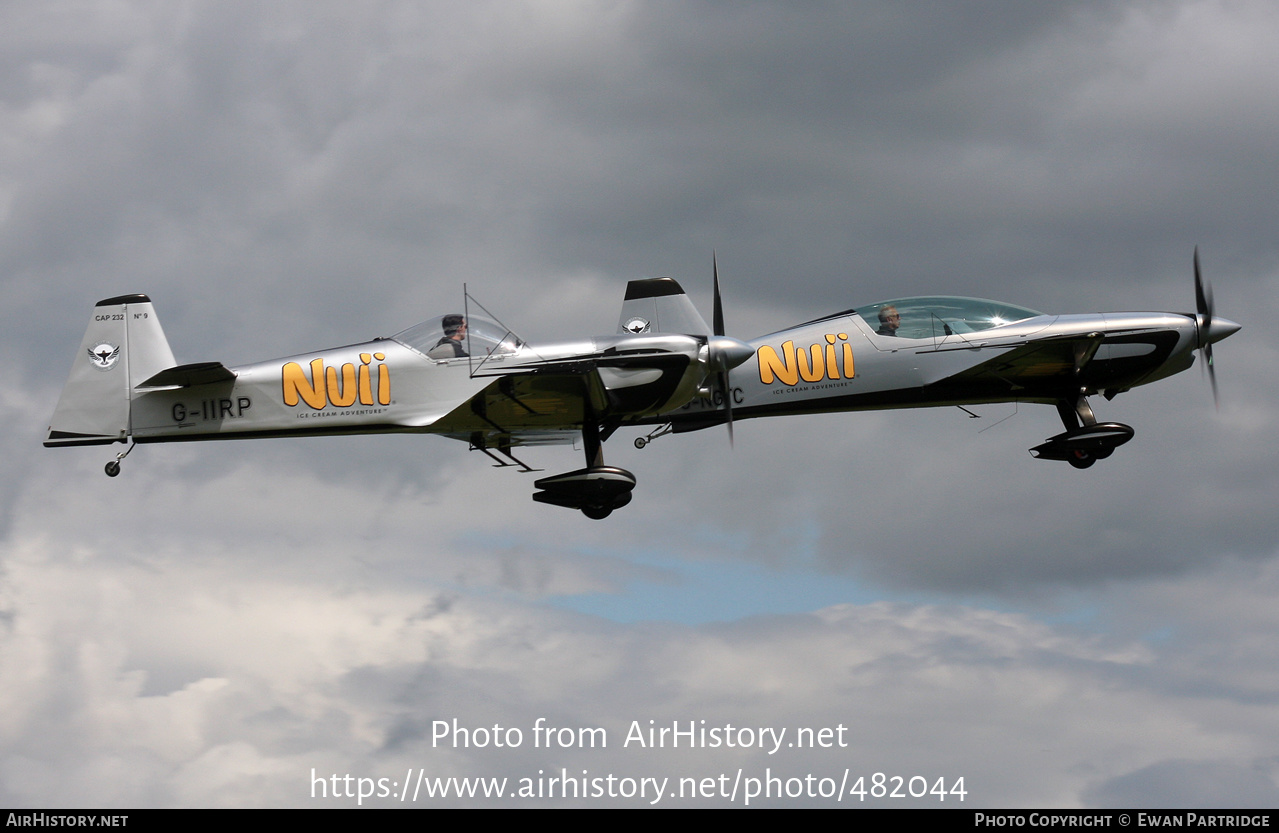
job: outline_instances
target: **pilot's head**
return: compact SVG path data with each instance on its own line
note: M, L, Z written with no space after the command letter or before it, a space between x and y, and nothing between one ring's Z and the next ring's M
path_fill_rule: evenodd
M900 326L900 315L895 306L889 305L880 309L878 313L878 318L881 323L880 332L884 331L895 332Z
M451 337L464 333L466 328L465 317L461 314L448 314L442 317L442 324L445 337Z

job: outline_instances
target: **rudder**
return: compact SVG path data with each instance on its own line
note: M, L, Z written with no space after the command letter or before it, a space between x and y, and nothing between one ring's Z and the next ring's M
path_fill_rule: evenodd
M618 334L663 333L693 335L708 335L710 330L678 282L668 277L634 280L628 283L619 321Z

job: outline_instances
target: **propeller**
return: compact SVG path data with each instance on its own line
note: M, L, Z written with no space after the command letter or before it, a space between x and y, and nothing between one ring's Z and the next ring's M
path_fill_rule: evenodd
M1194 250L1193 261L1197 317L1197 347L1205 357L1205 364L1211 383L1214 399L1214 405L1219 407L1217 387L1211 341L1207 338L1210 332L1214 308L1214 304L1211 286L1204 286L1197 245Z
M1238 331L1241 327L1235 322L1215 317L1215 307L1211 285L1203 280L1197 246L1196 245L1193 258L1196 305L1196 323L1197 335L1196 348L1203 354L1207 371L1211 384L1215 406L1219 407L1218 388L1216 380L1212 344Z
M713 336L708 340L709 354L709 366L715 373L715 388L720 394L724 404L727 429L731 447L733 443L732 391L729 385L729 370L745 362L754 354L753 348L738 339L726 336L716 256L713 252Z
M720 336L725 335L725 328L723 315L722 302L718 277L717 262L717 254L713 251L713 329L714 335Z

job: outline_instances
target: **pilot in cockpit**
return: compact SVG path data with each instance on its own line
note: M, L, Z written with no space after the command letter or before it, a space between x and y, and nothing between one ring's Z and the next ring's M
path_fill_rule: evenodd
M877 332L878 335L887 336L896 336L897 332L900 327L900 315L896 307L892 305L887 305L879 310L878 315L880 326Z
M444 335L427 354L431 359L446 359L468 356L465 346L467 331L466 318L461 314L447 314L441 319Z

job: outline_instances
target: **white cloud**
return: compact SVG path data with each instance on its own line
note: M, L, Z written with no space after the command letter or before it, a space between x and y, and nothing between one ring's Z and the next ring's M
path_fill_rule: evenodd
M1006 612L881 603L704 626L618 625L535 606L514 597L464 595L376 571L344 584L302 571L298 553L284 553L293 573L247 571L235 553L194 563L174 554L144 556L125 566L96 546L22 540L5 548L5 628L0 646L6 799L51 805L310 805L310 771L396 778L413 766L436 775L532 776L540 769L699 777L724 772L818 774L838 777L843 769L965 779L969 806L1075 805L1144 769L1190 760L1246 768L1263 759L1277 731L1266 699L1215 694L1189 679L1186 658L1209 645L1201 636L1156 643L1089 636ZM649 722L789 730L776 754L747 750L622 748L632 721ZM459 726L521 728L526 742L518 749L432 748L433 722L457 719ZM605 727L608 750L533 750L532 726L539 716L558 727ZM1274 666L1273 639L1240 642L1241 656L1219 650L1212 676L1231 679L1258 662ZM846 748L799 750L788 747L798 729L842 726ZM1153 588L1143 606L1175 604L1166 591ZM1216 590L1238 592L1238 576L1215 577ZM1267 614L1252 627L1273 634L1273 616ZM1257 598L1273 597L1271 569Z

